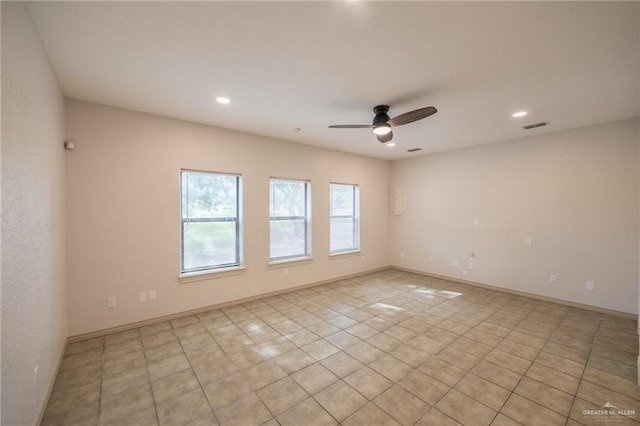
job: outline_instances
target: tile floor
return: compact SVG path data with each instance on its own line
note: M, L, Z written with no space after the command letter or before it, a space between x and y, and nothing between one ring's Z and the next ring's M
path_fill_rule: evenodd
M636 424L640 419L640 387L635 385L638 346L635 321L390 269L381 272L264 299L68 345L43 421L43 425L300 425L518 425ZM620 409L637 411L636 419L590 414L609 402Z

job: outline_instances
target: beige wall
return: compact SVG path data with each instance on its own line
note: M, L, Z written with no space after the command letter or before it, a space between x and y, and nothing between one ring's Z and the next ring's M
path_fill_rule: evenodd
M638 214L639 206L638 159L638 119L600 125L392 162L391 184L402 183L404 191L404 215L391 220L391 264L417 270L629 313L638 313ZM595 282L595 291L585 290L586 280ZM474 252L473 269L468 269L469 252ZM550 284L550 274L558 275L558 284ZM459 260L460 267L452 267L452 260ZM527 237L532 237L532 246L525 245Z
M184 311L381 267L388 266L388 192L389 162L273 140L261 137L78 101L68 100L67 105L67 138L75 141L78 147L67 156L68 230L68 269L69 273L68 306L70 336ZM244 189L244 258L247 269L245 274L184 284L178 282L180 259L179 173L181 168L242 174ZM309 179L312 185L312 253L315 259L308 264L290 266L286 276L283 269L269 268L269 176ZM361 246L363 255L334 259L328 258L328 186L331 181L359 184L361 197ZM138 303L139 291L157 290L157 301ZM113 309L106 308L109 295L118 297L118 306Z
M23 3L2 2L2 143L1 148L2 234L2 321L2 425L34 425L44 405L66 340L65 311L65 201L64 100L50 65Z

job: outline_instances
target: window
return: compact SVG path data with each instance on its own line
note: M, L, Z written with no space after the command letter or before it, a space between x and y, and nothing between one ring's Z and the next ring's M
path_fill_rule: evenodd
M240 205L241 177L237 175L189 171L182 170L181 175L181 273L197 272L241 265L241 210Z
M330 254L337 254L343 252L354 251L359 250L359 191L357 185L330 183Z
M274 261L304 257L310 256L310 185L308 181L276 179L272 178L270 182L270 259Z

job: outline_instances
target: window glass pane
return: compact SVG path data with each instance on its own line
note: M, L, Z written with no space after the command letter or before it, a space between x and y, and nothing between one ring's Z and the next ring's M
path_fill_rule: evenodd
M271 217L285 217L300 216L304 217L306 214L306 182L297 181L271 180Z
M333 184L331 186L331 216L342 215L354 216L355 206L354 187L353 185Z
M343 184L330 184L330 252L333 253L359 249L359 210L358 187L355 185Z
M237 263L236 255L237 251L236 226L236 221L231 222L197 222L185 223L183 236L184 251L183 270L191 270L218 267L222 265L232 265Z
M195 218L233 217L237 216L238 176L196 172L183 172L182 177L182 219Z
M233 175L199 172L182 171L181 175L182 257L182 272L189 272L240 265L240 256L239 176Z
M331 235L330 242L330 248L331 252L350 250L357 248L357 243L355 240L356 235L355 232L355 224L353 218L332 218L330 224L331 228L330 231Z
M306 228L304 219L294 219L292 220L272 220L270 237L271 247L271 258L301 257L306 255Z
M271 179L270 184L270 259L277 259L309 256L309 247L308 182L291 180Z

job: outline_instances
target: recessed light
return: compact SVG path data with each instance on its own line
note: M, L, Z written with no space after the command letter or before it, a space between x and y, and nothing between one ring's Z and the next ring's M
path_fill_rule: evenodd
M515 118L520 118L525 116L529 113L525 111L520 111L512 114L512 117Z
M221 104L229 104L231 100L225 97L217 97L215 101Z
M386 144L387 147L393 147L397 145L393 142L389 142L387 143Z

